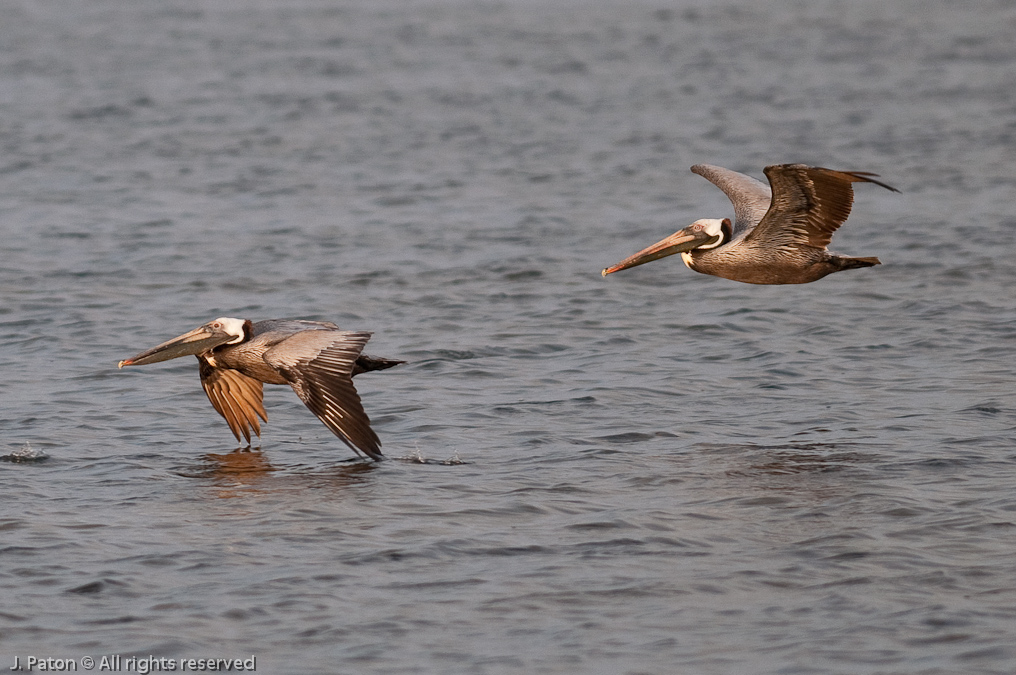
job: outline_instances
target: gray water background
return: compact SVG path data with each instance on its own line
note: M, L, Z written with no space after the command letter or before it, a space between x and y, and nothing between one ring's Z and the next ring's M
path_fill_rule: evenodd
M604 1L141 2L0 0L0 319L2 418L0 517L0 654L50 656L258 657L258 673L1012 673L1016 667L1016 408L1015 399L1016 5L915 0L724 2ZM228 428L206 401L192 359L118 372L116 361L219 316L316 318L375 332L367 352L410 362L356 381L389 458L379 465L359 462L284 388L265 392L271 420L254 452L238 453ZM860 185L852 218L832 242L835 252L879 256L885 264L796 287L755 287L693 273L676 257L602 279L599 270L698 218L731 215L725 196L687 168L704 161L761 176L765 164L795 161L879 173L903 194Z

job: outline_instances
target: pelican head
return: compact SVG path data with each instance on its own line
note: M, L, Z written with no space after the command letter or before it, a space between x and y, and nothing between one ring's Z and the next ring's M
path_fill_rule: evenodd
M629 257L615 265L602 270L603 276L678 253L685 253L697 249L703 250L715 248L729 241L731 234L731 223L729 219L699 219L687 227Z
M236 318L220 317L186 333L120 362L117 367L151 364L188 355L199 355L225 344L238 344L249 336L251 321Z

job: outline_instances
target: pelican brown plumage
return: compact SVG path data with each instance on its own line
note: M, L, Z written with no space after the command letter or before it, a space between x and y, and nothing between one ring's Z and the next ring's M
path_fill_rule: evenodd
M242 434L249 444L252 432L260 437L259 418L267 423L267 415L263 405L263 384L289 384L307 407L337 436L358 454L381 461L380 441L373 430L352 382L352 377L364 372L389 368L405 362L362 355L361 351L371 337L370 332L342 331L335 323L289 319L278 319L253 322L249 320L221 317L198 328L120 362L119 367L150 364L192 354L198 358L202 385L211 403L227 422L239 442Z
M602 276L678 253L692 270L746 283L761 284L795 284L813 282L833 272L881 264L878 258L841 256L826 250L833 234L849 216L853 201L853 182L871 183L895 192L899 191L875 179L878 174L854 171L839 171L799 164L770 165L764 169L769 186L747 175L717 166L699 164L690 168L720 188L733 203L735 219L701 219L657 243L602 271Z

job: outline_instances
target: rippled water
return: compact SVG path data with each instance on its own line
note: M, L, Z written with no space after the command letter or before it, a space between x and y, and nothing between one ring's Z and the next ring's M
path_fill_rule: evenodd
M3 346L3 491L0 497L0 654L77 658L115 653L182 658L257 656L258 673L1011 673L1016 661L1016 407L1013 400L1016 144L1016 8L1005 2L526 2L112 2L1 2L0 38L0 340ZM359 462L284 388L265 392L271 419L259 447L241 454L203 394L191 359L118 372L116 361L219 316L320 318L375 332L367 352L411 362L356 381L389 458L379 465ZM672 258L601 280L599 270L698 218L730 215L726 197L687 168L702 161L761 175L764 164L793 161L879 173L903 194L858 185L854 214L832 243L838 253L879 256L885 264L798 287L754 287L696 274Z

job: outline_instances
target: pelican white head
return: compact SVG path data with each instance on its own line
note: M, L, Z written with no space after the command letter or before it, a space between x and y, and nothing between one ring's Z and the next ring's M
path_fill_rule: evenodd
M685 231L696 232L701 232L709 238L717 237L716 241L698 245L694 248L701 250L705 250L715 248L725 243L729 237L730 220L726 219L699 219L685 229ZM723 229L726 223L727 229Z
M237 344L243 341L245 337L245 333L244 326L246 322L242 319L226 317L220 317L206 324L206 326L216 331L230 335L232 338L223 344Z

